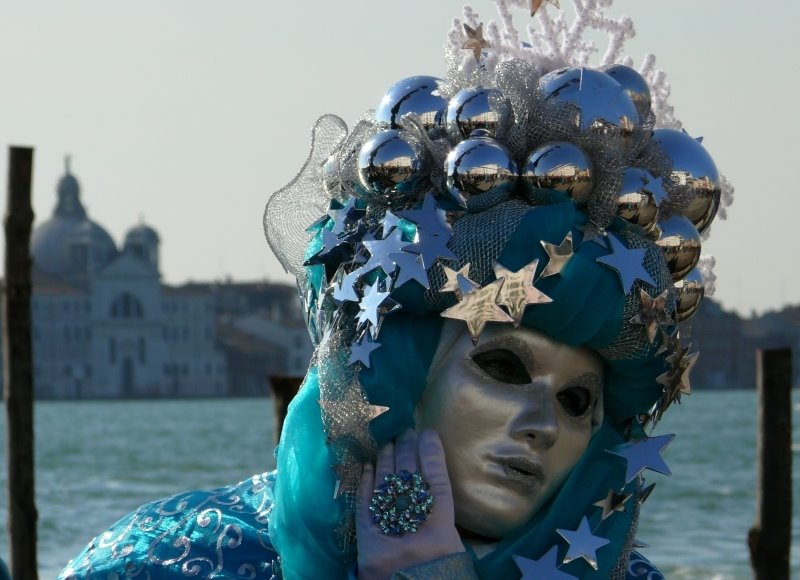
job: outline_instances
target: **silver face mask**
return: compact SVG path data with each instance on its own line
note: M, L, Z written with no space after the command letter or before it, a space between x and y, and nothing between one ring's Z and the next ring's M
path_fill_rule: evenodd
M523 327L516 329L507 325L489 325L481 336L481 343L475 348L463 324L448 321L445 325L428 377L428 384L417 407L418 429L435 429L443 441L455 505L456 524L464 530L488 539L500 539L524 525L562 484L585 450L595 427L602 418L603 361L590 350L562 344L539 332Z

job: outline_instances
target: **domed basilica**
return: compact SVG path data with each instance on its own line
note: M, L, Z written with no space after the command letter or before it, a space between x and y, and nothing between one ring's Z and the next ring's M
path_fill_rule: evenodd
M162 284L159 266L159 234L143 223L130 228L120 248L100 224L90 219L82 203L80 184L72 173L67 159L65 173L58 182L56 206L51 217L36 227L32 237L33 278L34 292L32 303L35 391L40 398L169 396L212 396L224 394L228 381L225 353L218 347L215 324L215 297L208 287L171 287Z

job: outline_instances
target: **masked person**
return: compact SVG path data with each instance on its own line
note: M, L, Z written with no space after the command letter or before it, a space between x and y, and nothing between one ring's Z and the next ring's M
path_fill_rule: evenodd
M316 123L310 158L296 179L272 197L265 212L266 237L286 268L297 276L315 352L304 382L288 413L277 451L277 470L219 490L187 492L144 506L95 539L62 573L62 578L150 577L301 578L656 578L659 573L635 551L638 511L650 491L643 478L648 470L670 473L660 454L673 436L649 437L646 430L690 386L688 376L696 357L680 340L701 300L700 238L720 206L721 179L707 151L685 132L656 127L657 113L667 111L663 88L621 63L586 69L577 42L573 53L541 54L511 33L484 39L482 26L467 22L452 32L448 74L444 78L414 77L397 82L349 134L340 119L328 115ZM602 14L607 3L589 3L576 9ZM562 30L543 14L548 30ZM500 1L501 15L514 3Z

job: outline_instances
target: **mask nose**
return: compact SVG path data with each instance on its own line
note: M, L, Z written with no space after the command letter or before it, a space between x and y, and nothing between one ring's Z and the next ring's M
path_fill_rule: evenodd
M516 440L524 441L534 449L541 450L549 449L557 440L559 433L555 402L552 393L551 383L546 377L536 380L530 384L524 397L520 402L519 410L510 423L511 434Z

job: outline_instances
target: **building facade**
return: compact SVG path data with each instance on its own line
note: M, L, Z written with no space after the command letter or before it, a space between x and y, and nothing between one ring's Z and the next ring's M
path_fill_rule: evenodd
M160 237L155 230L141 223L129 229L120 248L102 226L90 219L82 203L80 186L67 164L65 175L58 181L56 206L51 217L34 229L31 244L33 264L32 327L35 395L40 398L203 397L264 394L268 391L267 377L272 374L304 374L311 352L310 340L298 326L299 312L290 298L297 291L287 286L258 284L245 285L232 283L163 285L159 265ZM260 310L246 290L267 302ZM270 331L256 326L261 319L269 324Z

